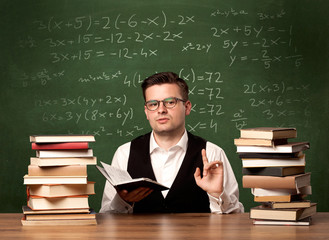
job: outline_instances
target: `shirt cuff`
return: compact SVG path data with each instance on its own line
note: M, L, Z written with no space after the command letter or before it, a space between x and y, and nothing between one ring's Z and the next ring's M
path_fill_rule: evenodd
M133 211L133 206L124 201L117 193L111 202L111 206L110 207L112 211L110 212L125 213L132 213Z
M212 212L217 213L225 213L226 209L228 208L230 204L230 200L229 196L225 193L225 189L218 198L211 196L213 195L208 194L210 202L210 205Z

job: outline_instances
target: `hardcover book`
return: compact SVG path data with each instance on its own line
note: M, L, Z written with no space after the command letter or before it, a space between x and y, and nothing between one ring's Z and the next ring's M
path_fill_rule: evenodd
M284 209L273 209L268 207L264 205L257 206L250 209L250 218L253 219L259 219L276 220L280 220L297 221L311 216L315 214L316 212L316 203L312 203L310 207L306 208Z
M298 159L302 154L303 156L303 152L289 153L258 153L250 152L246 153L242 152L243 153L238 153L239 157L239 158L244 159L251 158L255 158L262 159L260 158L271 159Z
M34 142L30 145L32 146L32 150L52 150L71 149L88 149L89 147L89 143L87 142L72 142L54 143L36 143Z
M81 165L61 166L57 166L41 167L37 165L29 165L28 168L28 175L31 176L87 176L87 166L85 165Z
M254 196L254 201L257 202L285 202L300 201L304 199L305 195L299 194L292 195L288 194L287 195L271 196Z
M59 158L39 158L33 157L31 158L30 159L30 164L35 165L42 167L53 166L58 166L77 165L96 165L97 163L97 158L95 157L79 157Z
M22 206L22 210L24 215L30 215L35 214L33 215L46 214L60 214L77 213L90 213L90 209L85 208L81 209L54 209L36 210L32 210L30 207L26 206Z
M28 185L27 187L27 191L30 195L34 195L46 197L61 197L65 196L84 195L90 195L95 194L95 192L94 188L95 182L90 182L90 181L86 184L54 184L32 185Z
M308 200L302 200L300 201L282 202L271 202L264 204L267 206L273 209L293 208L306 208L311 207L311 202Z
M252 168L271 167L295 167L300 166L298 167L302 167L306 166L305 155L303 155L298 158L289 159L289 158L276 159L266 158L242 158L242 164L243 168Z
M30 142L41 143L51 143L70 142L95 142L95 137L92 135L33 135L31 136L30 137Z
M30 195L27 204L32 210L40 210L61 209L89 209L88 199L88 195L78 196L74 196L58 197L48 198Z
M89 225L97 225L97 223L96 218L90 219L77 219L73 220L69 219L45 220L26 220L26 218L24 215L23 218L21 220L22 225L25 226L66 226Z
M295 167L261 167L245 168L241 169L244 171L242 171L243 175L252 175L271 176L276 176L280 177L293 175L302 174L305 172L305 167L303 166L299 166Z
M75 220L90 219L94 219L96 218L96 214L95 211L92 211L88 213L72 213L54 214L26 214L25 217L27 221L31 221L48 220Z
M303 151L310 148L310 144L307 142L290 142L290 143L282 145L272 146L274 147L258 146L237 146L237 152L244 153L250 152L259 153L293 153Z
M234 144L237 146L244 146L248 145L257 146L273 146L287 144L287 139L278 139L274 140L268 139L263 139L241 138L237 138L239 139L234 139Z
M255 196L278 196L293 195L300 194L307 195L311 195L312 193L312 186L307 186L296 189L289 189L285 188L279 189L274 189L256 188L251 188L251 193Z
M74 157L93 157L93 150L91 149L74 149L72 150L36 150L36 157L43 158L55 158Z
M307 226L311 225L312 219L312 217L309 217L302 219L298 221L294 221L276 220L267 220L257 219L253 219L253 224L256 225L270 225L287 226Z
M240 129L240 137L243 138L249 138L268 139L272 140L274 139L297 138L297 132L295 128L285 128L265 127L260 127L256 128Z
M243 176L242 180L243 184L243 188L261 188L278 189L282 188L283 189L298 189L305 186L310 186L310 179L311 173L304 173L306 174L301 174L297 175L281 177L271 176L246 175Z
M87 184L87 176L33 176L25 175L24 178L24 185L31 185L38 184L36 185L45 184Z

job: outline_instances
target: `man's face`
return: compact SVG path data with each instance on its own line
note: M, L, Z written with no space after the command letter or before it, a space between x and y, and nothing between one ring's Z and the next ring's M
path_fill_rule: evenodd
M146 116L149 121L150 125L156 134L160 135L169 134L182 134L185 128L185 116L190 114L191 108L191 102L189 101L186 102L178 101L174 108L168 109L163 105L162 101L159 106L155 111L151 111L144 107L144 109ZM152 100L162 100L170 97L174 97L182 99L182 95L180 93L180 89L178 85L174 84L163 84L152 86L146 89L145 94L146 102Z

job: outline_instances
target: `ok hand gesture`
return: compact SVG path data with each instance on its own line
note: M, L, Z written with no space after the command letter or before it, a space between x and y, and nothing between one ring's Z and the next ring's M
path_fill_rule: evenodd
M196 180L197 185L209 194L218 199L220 195L223 191L223 178L224 174L223 167L223 162L219 161L208 162L208 158L207 158L205 149L202 149L201 154L202 154L203 166L203 175L201 178L201 173L199 168L197 168L194 174L195 182Z

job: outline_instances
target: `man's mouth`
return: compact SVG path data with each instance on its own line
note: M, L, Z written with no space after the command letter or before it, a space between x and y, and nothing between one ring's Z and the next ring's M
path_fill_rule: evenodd
M156 120L158 123L165 123L170 120L168 119L170 118L163 117L159 118Z

